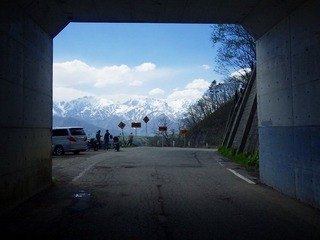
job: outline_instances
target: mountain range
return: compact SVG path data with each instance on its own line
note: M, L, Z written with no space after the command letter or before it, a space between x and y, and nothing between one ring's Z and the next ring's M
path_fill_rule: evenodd
M177 133L183 116L191 102L187 100L181 100L169 104L164 100L152 98L144 98L142 97L129 100L121 103L106 99L90 96L84 97L69 101L53 101L53 127L64 126L80 126L84 128L88 136L94 137L97 130L101 129L102 135L107 128L112 135L122 135L126 136L132 132L139 135L149 136L155 135L159 128L159 126L168 126L168 131L172 132L173 130ZM131 128L133 122L136 123L141 123L141 128ZM124 123L125 127L121 128L119 127L120 123ZM149 120L147 123L143 120L146 116Z

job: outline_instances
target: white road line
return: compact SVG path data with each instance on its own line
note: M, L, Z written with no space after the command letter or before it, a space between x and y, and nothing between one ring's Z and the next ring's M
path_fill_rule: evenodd
M224 167L224 163L223 165L220 161L217 161L220 166Z
M93 166L97 163L94 163L90 165L85 169L83 170L85 171L83 171L77 176L72 179L72 182L75 182L76 181L81 177L89 170L91 170L89 169L93 167L91 166Z
M256 184L256 183L245 177L233 170L229 168L227 168L228 170L238 177L250 184Z

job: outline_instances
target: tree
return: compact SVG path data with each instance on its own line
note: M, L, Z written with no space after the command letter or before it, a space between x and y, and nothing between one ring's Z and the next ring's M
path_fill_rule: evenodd
M157 129L157 136L162 137L160 138L166 142L163 142L164 146L170 146L170 136L168 134L168 130L170 130L170 125L171 127L172 123L167 116L164 115L159 118L158 119L158 129L161 126L167 127L167 131L158 131Z
M255 40L241 25L235 24L219 24L215 25L211 25L212 29L211 39L214 47L218 46L216 60L217 65L215 71L220 74L230 76L232 72L236 72L239 74L238 79L245 83L249 81L250 75L256 63L256 44Z
M223 82L219 83L214 80L210 85L208 89L199 100L195 103L189 106L187 111L184 116L183 123L188 128L194 128L199 122L203 120L209 116L223 105L225 104L234 98L235 91L243 85L236 78L230 77Z
M244 88L249 79L255 65L255 40L241 25L222 25L220 24L212 26L213 30L211 37L214 44L220 43L216 60L218 64L216 72L217 71L221 73L228 74L225 80L219 83L215 80L210 84L208 89L196 103L189 106L185 115L184 116L184 123L188 128L192 128L198 124L201 121L206 118L214 112L221 106L234 98L236 92L240 87ZM238 76L231 76L231 69L237 72Z
M234 97L235 91L239 89L241 87L243 87L243 83L241 83L238 79L233 77L229 77L222 83L218 83L215 81L212 82L209 87L205 94L207 95L210 100L212 105L212 109L215 111L222 105L229 101Z

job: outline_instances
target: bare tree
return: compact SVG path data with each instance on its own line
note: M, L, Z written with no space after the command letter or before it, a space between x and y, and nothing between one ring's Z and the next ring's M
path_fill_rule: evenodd
M214 47L218 47L217 52L216 60L217 66L215 71L221 74L228 76L233 72L238 72L238 76L240 81L247 82L250 77L250 73L253 69L256 63L256 42L254 38L240 25L236 24L218 24L216 25L212 25L212 30L211 39Z
M216 111L220 106L229 101L234 97L235 91L241 87L242 87L243 83L241 82L236 78L229 77L222 83L218 83L214 80L209 87L208 91L206 93L211 102L213 111Z
M248 81L256 63L256 49L255 40L241 25L233 24L219 24L211 26L213 31L211 35L213 46L218 46L216 60L217 66L215 70L219 73L227 76L225 80L222 82L213 81L206 92L203 95L196 103L189 106L184 118L183 122L187 128L193 128L202 120L206 118L211 114L221 107L221 106L234 98L236 92L240 87L244 87ZM232 76L235 71L237 74Z
M188 110L184 115L185 117L183 121L184 125L188 128L192 128L198 124L202 120L206 118L218 109L224 104L233 99L236 90L241 87L241 83L235 78L229 77L225 81L221 83L217 83L217 81L213 81L210 85L208 89L198 101L192 105L188 106Z

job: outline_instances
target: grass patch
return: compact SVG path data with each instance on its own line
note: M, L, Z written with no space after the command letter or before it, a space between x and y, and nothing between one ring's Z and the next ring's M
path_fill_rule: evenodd
M259 169L259 154L258 152L250 153L241 153L237 154L237 150L234 148L227 148L223 146L218 148L218 152L223 156L229 159L246 167L246 169L254 171L258 171Z
M57 178L53 177L52 178L52 185L58 185L59 184L59 180Z

